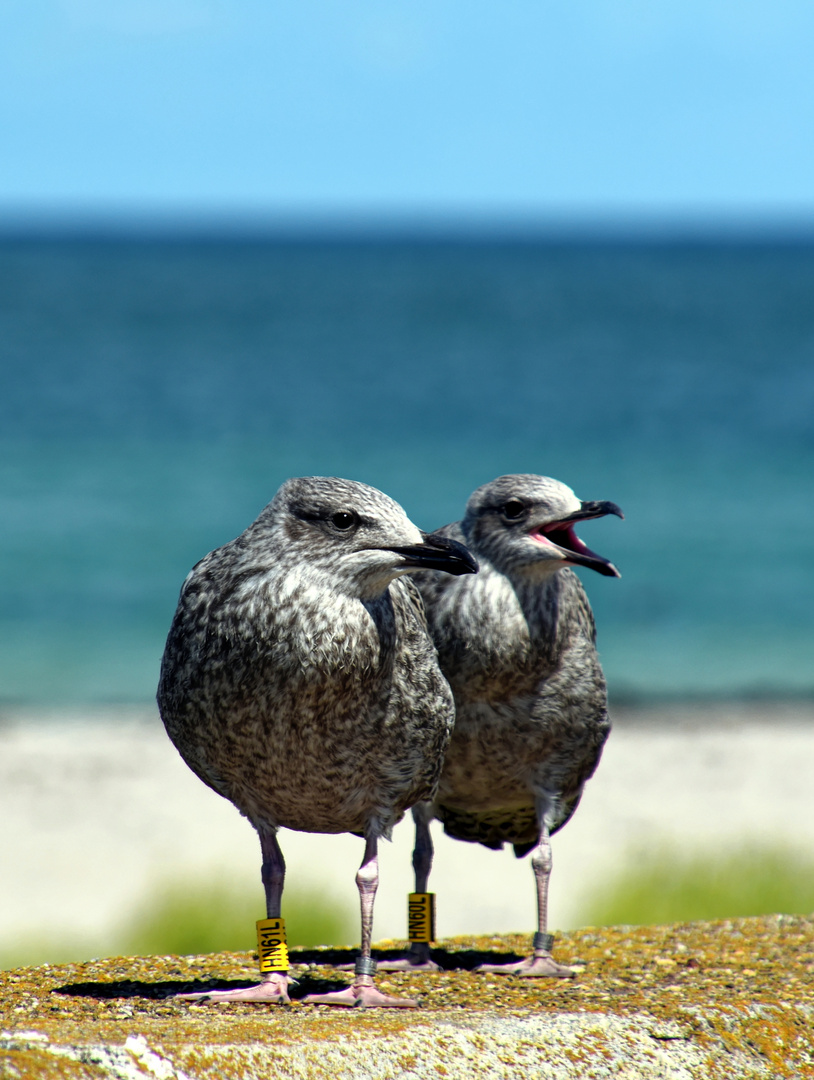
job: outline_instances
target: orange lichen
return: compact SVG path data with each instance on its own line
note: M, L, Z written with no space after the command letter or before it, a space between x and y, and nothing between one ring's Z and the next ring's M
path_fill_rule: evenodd
M751 1074L781 1078L814 1075L814 987L810 976L814 954L814 919L778 916L752 919L658 927L587 928L559 937L554 949L557 960L585 968L573 981L483 977L471 969L488 955L523 955L529 942L523 937L461 938L443 942L436 953L444 970L434 974L396 972L380 978L381 987L400 996L419 996L421 1008L414 1011L350 1011L304 1006L299 999L308 993L346 983L348 976L333 965L351 958L344 950L292 950L292 961L299 983L292 1006L249 1005L207 1006L176 999L174 993L255 977L257 964L250 953L189 957L117 958L0 973L0 1029L9 1033L35 1031L53 1046L105 1045L122 1047L128 1035L143 1034L150 1047L194 1076L230 1076L224 1054L234 1046L278 1053L280 1062L305 1043L332 1051L340 1044L356 1049L386 1039L396 1046L405 1071L421 1065L413 1040L432 1040L435 1071L450 1070L462 1052L456 1031L467 1031L467 1053L485 1053L490 1040L484 1017L522 1022L569 1017L598 1018L581 1027L580 1041L538 1046L519 1033L516 1042L494 1050L519 1075L527 1058L556 1053L561 1062L604 1069L620 1044L645 1058L688 1045L710 1060L710 1076L726 1075L725 1064L736 1059L750 1064ZM48 1058L48 1070L19 1074L80 1080L101 1075L76 1060ZM45 1052L19 1041L6 1044L15 1061ZM626 1022L609 1033L603 1026L607 1020ZM380 943L385 951L398 950L401 943ZM312 1076L323 1076L316 1064Z

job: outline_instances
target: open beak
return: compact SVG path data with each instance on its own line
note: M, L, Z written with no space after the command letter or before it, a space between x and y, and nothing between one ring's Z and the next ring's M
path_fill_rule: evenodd
M588 567L605 576L621 577L620 573L610 561L590 550L577 536L573 526L579 522L612 514L624 518L623 512L615 503L607 501L588 501L582 503L580 509L554 522L550 522L534 528L529 535L538 542L550 544L559 549L569 563Z
M424 570L439 570L456 576L479 571L478 563L464 545L438 534L424 534L423 543L411 546L391 548L394 552L404 557L406 567Z

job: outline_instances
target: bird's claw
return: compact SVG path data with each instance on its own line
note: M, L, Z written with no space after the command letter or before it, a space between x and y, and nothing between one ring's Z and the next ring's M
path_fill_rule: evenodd
M395 998L381 993L374 985L361 984L355 984L344 990L330 993L309 995L303 999L303 1004L326 1005L365 1008L416 1008L418 1004L416 1000L412 999Z
M522 977L537 977L574 978L577 972L554 961L549 953L536 953L532 956L520 962L501 965L494 965L486 964L475 967L474 972L483 974L514 975Z
M408 954L404 957L392 960L379 961L377 965L377 970L395 972L399 971L418 972L437 972L442 970L440 966L429 958L424 959L412 956Z
M210 1003L250 1002L259 1003L290 1004L290 999L288 993L288 986L297 982L286 974L275 973L272 977L256 985L228 990L214 990L176 995L181 999Z

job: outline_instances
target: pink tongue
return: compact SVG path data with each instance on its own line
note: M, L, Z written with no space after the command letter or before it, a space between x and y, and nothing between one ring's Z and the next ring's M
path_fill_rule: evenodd
M574 531L573 525L566 528L558 528L554 525L549 531L551 535L547 535L540 529L529 534L539 542L555 545L563 550L568 550L589 556L596 557L592 551L581 541ZM563 539L563 543L558 542L558 535Z
M530 537L543 544L554 546L551 540L540 530L536 530L529 533Z

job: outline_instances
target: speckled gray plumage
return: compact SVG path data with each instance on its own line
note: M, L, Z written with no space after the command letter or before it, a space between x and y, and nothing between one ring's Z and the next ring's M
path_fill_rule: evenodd
M439 669L416 588L397 568L392 546L420 544L422 536L396 503L372 487L334 478L306 478L287 481L253 524L241 536L204 557L186 579L164 652L158 696L160 711L168 733L187 764L218 793L231 800L262 834L283 827L313 832L386 835L410 805L433 796L454 716L451 692ZM347 509L358 516L359 528L351 537L332 527L330 513Z
M441 665L455 696L456 722L432 811L451 836L497 848L510 841L519 856L534 847L539 837L538 809L542 806L550 833L563 826L577 807L584 785L596 769L609 729L605 681L597 655L595 624L583 587L559 551L529 538L529 524L541 525L578 512L583 505L563 483L534 475L503 476L477 490L469 500L464 520L438 531L467 545L481 566L477 577L453 579L429 572L417 576ZM529 511L523 521L510 521L499 509L519 496ZM607 562L603 573L616 572Z

